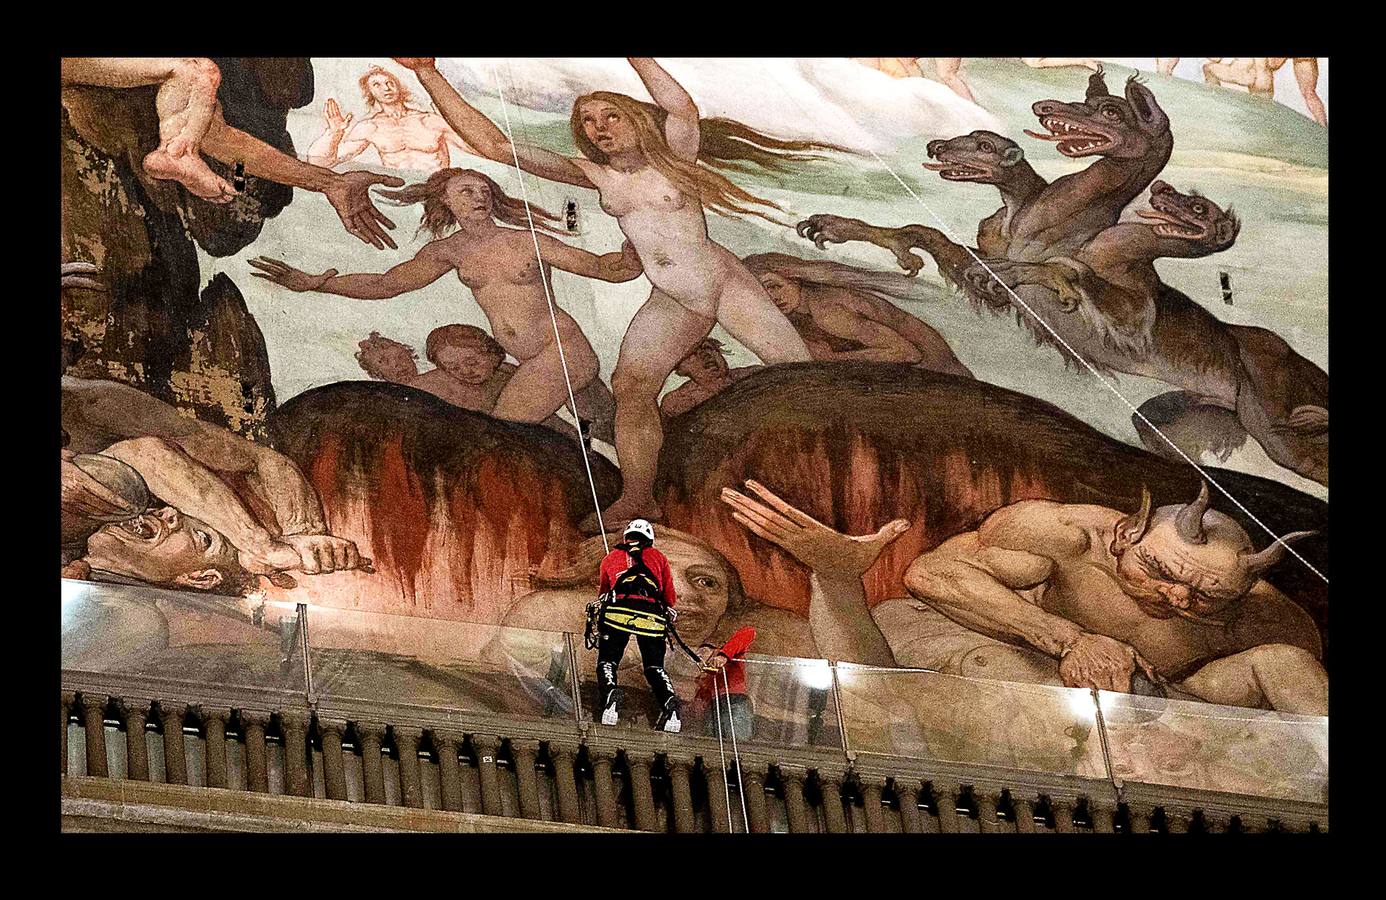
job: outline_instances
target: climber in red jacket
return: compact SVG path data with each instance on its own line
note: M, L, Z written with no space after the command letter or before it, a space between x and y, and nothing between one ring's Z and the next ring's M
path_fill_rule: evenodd
M602 725L615 725L618 720L617 671L631 635L636 637L646 677L661 712L655 726L669 732L678 732L681 727L674 690L664 666L666 634L676 617L676 596L672 572L667 559L659 550L653 548L654 532L650 522L635 518L626 528L623 542L606 555L600 566L599 590L602 596L597 627L598 653L598 675Z

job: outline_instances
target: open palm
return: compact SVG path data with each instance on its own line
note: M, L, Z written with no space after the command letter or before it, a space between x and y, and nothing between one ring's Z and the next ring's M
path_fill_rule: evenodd
M778 545L808 567L822 574L860 576L870 569L886 546L908 530L910 523L903 519L893 520L871 535L847 536L828 527L787 503L756 481L748 480L744 484L766 502L762 503L731 488L722 489L721 499L733 508L733 518L753 533Z
M249 260L249 264L260 271L252 273L253 276L267 280L296 292L316 291L321 288L326 281L337 274L337 269L331 269L316 275L301 271L279 260L268 257L259 257Z

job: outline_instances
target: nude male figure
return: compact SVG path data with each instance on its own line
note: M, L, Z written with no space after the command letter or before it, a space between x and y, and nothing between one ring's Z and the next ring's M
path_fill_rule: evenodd
M1233 84L1247 88L1250 93L1274 99L1274 75L1289 61L1293 59L1293 72L1311 118L1322 126L1327 126L1326 110L1317 92L1319 70L1317 58L1208 58L1202 69L1206 83L1219 86ZM1162 74L1171 75L1181 58L1156 58L1157 70Z
M310 163L330 168L356 158L369 149L376 150L382 165L392 168L430 173L451 166L450 147L473 155L477 152L457 135L440 115L408 106L412 94L393 75L379 66L374 66L359 80L363 97L372 114L352 127L353 114L343 115L336 100L330 97L323 108L327 129L309 148L307 158Z

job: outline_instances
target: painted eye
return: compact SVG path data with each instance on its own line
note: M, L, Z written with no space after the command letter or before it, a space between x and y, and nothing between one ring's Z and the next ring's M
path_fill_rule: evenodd
M1120 119L1120 112L1116 107L1110 106L1105 106L1101 111L1103 115L1110 119Z
M718 582L713 578L705 576L701 576L693 579L693 584L705 590L710 590L718 587Z
M994 147L989 141L981 141L978 146L980 151L989 153L994 151Z
M1202 204L1196 204L1198 203L1192 205L1192 211L1197 215L1202 216L1207 212L1207 208Z

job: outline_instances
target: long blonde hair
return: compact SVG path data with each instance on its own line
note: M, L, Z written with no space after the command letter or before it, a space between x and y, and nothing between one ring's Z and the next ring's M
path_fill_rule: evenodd
M767 135L737 121L725 118L706 118L699 121L700 141L697 159L703 166L680 159L668 146L663 130L668 113L663 108L619 93L598 90L578 97L573 106L569 125L578 150L589 160L605 166L610 158L587 137L582 125L581 106L588 101L603 101L617 108L634 127L642 156L684 194L698 198L704 208L726 216L752 215L783 225L754 207L758 205L785 212L776 202L756 196L734 184L716 169L753 173L752 165L769 172L789 172L795 167L791 164L822 159L821 151L852 152L844 148L821 142L782 139Z
M428 231L436 238L442 238L458 225L456 218L448 207L444 198L447 185L454 177L469 176L481 179L489 187L491 199L490 216L500 223L527 229L529 224L524 201L509 196L492 178L477 170L449 167L433 173L426 181L397 190L378 190L379 194L398 205L422 203L424 210L419 231ZM560 217L530 203L527 210L533 215L535 227L557 234L563 233L543 220L558 222Z

